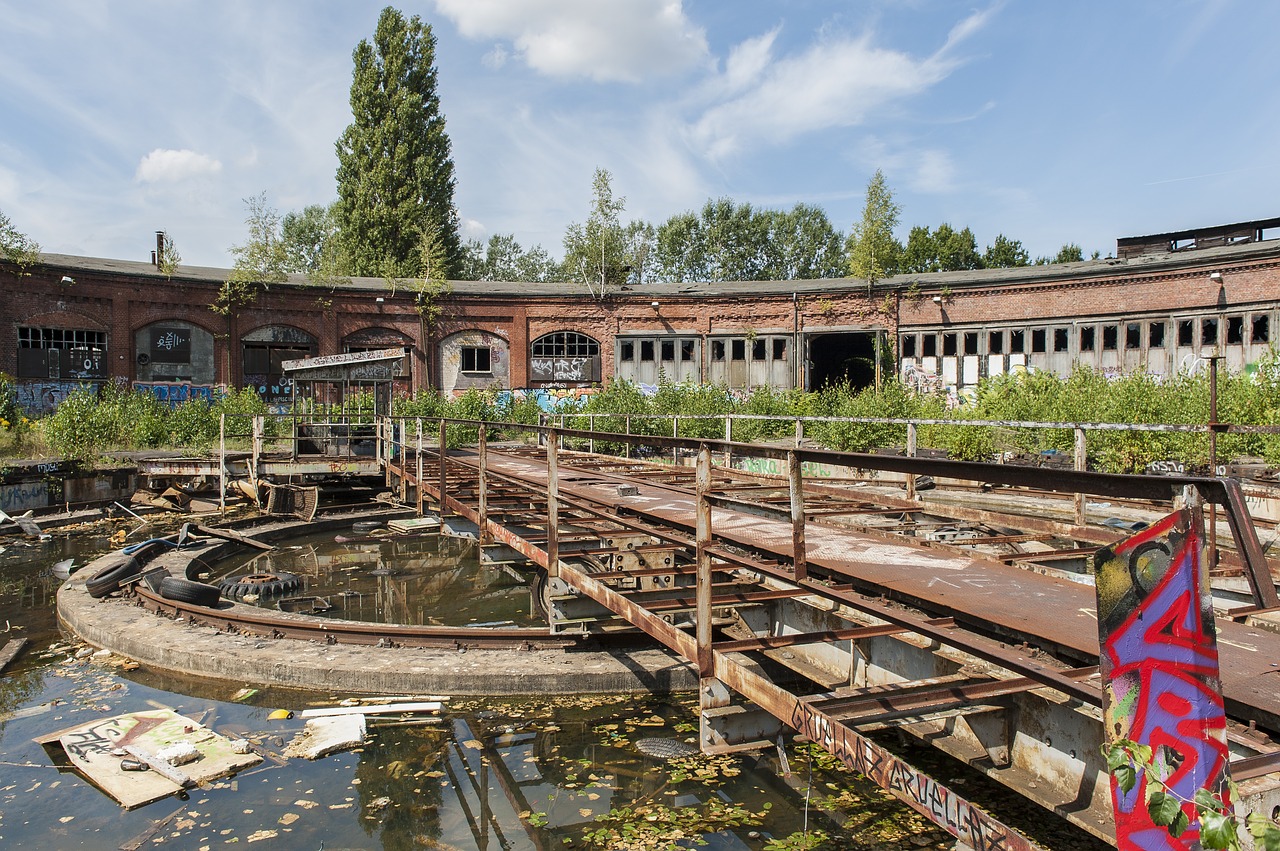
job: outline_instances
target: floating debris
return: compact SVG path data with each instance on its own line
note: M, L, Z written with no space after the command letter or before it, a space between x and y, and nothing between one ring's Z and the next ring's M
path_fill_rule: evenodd
M681 740L670 738L645 738L634 741L635 748L644 755L664 759L676 759L699 754L698 748Z

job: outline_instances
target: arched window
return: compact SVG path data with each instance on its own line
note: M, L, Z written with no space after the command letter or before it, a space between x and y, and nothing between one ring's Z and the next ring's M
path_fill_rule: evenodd
M599 356L599 342L585 335L577 332L556 332L540 337L532 343L532 356L536 358L580 358Z
M530 376L533 381L546 382L591 382L600 380L600 345L595 339L577 332L566 331L547 334L534 340L531 345Z

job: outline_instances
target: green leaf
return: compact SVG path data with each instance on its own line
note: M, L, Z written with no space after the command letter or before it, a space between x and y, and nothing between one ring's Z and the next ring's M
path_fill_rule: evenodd
M1200 839L1202 847L1206 849L1229 849L1238 847L1238 839L1234 817L1219 812L1202 812L1200 816Z
M1251 813L1247 820L1249 831L1255 842L1255 846L1263 851L1280 851L1280 828L1271 820L1259 813Z
M1170 827L1170 833L1175 836L1179 834L1172 831L1172 826L1177 818L1182 812L1179 800L1174 796L1162 791L1157 791L1152 793L1147 803L1148 812L1153 824Z
M1116 769L1122 766L1130 765L1130 757L1128 752L1121 741L1112 744L1106 754L1108 765L1108 770L1114 773Z
M1126 793L1132 790L1136 784L1137 776L1136 770L1132 764L1125 763L1113 769L1112 774L1118 787L1122 791Z
M1221 800L1212 792L1207 789L1201 788L1195 793L1194 802L1201 811L1215 812L1219 813L1223 812L1225 808Z
M1173 821L1167 828L1171 836L1178 837L1186 831L1189 825L1189 819L1187 815L1183 810L1179 809Z

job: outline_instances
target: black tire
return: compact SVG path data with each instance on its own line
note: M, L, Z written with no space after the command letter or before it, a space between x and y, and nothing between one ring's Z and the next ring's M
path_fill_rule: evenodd
M352 531L358 533L369 533L382 527L382 522L378 521L355 521L352 526Z
M283 597L303 591L303 581L301 577L293 573L279 572L277 573L262 573L225 577L218 584L222 595L230 599L239 600L248 595L255 595L261 598Z
M123 582L134 577L140 573L140 565L137 559L132 555L121 552L116 552L101 557L94 562L97 567L86 581L86 588L91 597L99 599L119 590Z
M162 579L160 583L160 595L167 599L209 607L215 606L219 602L221 595L219 589L215 586L171 576Z

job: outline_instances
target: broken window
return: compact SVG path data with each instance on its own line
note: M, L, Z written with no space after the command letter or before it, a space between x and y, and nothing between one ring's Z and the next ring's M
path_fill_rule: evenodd
M1183 320L1178 323L1178 346L1190 346L1194 345L1194 324L1192 320Z
M1244 330L1244 317L1239 315L1227 317L1226 343L1229 345L1239 345L1243 344Z
M1165 344L1166 323L1162 322L1150 322L1148 328L1148 344L1149 348L1163 348Z
M1095 350L1095 344L1096 330L1094 326L1085 326L1080 328L1079 335L1079 347L1082 352L1086 351L1091 352Z
M1252 326L1251 342L1258 343L1264 343L1269 342L1269 316L1265 314L1258 314L1253 317Z
M1216 345L1218 338L1218 320L1215 318L1203 318L1201 325L1201 343L1204 345Z

